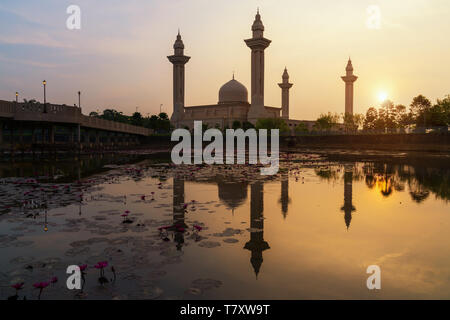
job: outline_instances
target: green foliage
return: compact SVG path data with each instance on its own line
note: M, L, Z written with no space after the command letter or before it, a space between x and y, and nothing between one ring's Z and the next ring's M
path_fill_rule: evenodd
M314 126L314 128L320 131L330 131L338 122L340 118L338 114L333 114L329 112L326 114L321 114L317 120Z
M448 127L450 124L450 94L441 100L439 98L434 106L424 95L419 95L413 99L409 109L405 106L400 104L396 105L390 101L385 101L380 107L378 111L372 107L367 110L363 123L363 130L367 131L386 132L404 132L407 127L413 125L417 128L432 127Z
M361 125L363 125L364 120L364 116L360 114L354 114L346 113L342 115L342 116L344 124L344 128L346 132L357 132L357 131Z
M251 123L247 121L244 121L242 124L242 128L243 130L247 130L253 128L255 128L255 126Z
M289 128L285 121L283 119L279 118L265 118L263 119L259 119L256 124L256 126L255 126L257 130L263 129L267 129L269 135L271 129L279 129L281 135L289 132Z
M308 133L309 131L307 125L304 123L302 122L300 123L296 126L294 130L296 135L302 134L304 133Z
M232 125L232 129L236 130L237 129L241 128L241 122L237 120L236 120L234 121L233 121Z

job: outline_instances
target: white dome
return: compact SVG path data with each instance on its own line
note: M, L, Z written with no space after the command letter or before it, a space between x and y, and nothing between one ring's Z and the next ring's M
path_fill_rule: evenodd
M219 91L219 103L223 103L240 102L248 103L248 92L245 86L233 78L233 79L222 86Z

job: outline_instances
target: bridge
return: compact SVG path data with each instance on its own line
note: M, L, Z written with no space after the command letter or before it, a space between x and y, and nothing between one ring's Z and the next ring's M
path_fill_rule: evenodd
M83 115L80 108L63 105L32 103L19 103L0 100L0 150L32 149L45 147L50 148L71 148L75 147L84 148L104 148L133 145L139 143L141 139L151 134L153 130L145 128Z

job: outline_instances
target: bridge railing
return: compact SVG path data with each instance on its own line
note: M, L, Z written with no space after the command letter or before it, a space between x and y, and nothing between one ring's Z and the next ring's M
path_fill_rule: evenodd
M151 130L143 127L140 127L118 122L111 121L95 117L92 117L83 115L81 119L81 125L85 127L89 127L99 129L110 131L117 131L127 133L142 135L146 135L146 136L151 134Z
M15 112L15 107L14 103L6 101L0 101L0 117L13 117L13 116Z
M0 100L0 117L9 118L19 121L38 121L45 122L66 123L79 124L85 127L109 131L117 131L125 133L141 135L147 136L151 134L152 130L142 127L107 120L99 118L82 115L81 110L75 106L57 105L48 103L45 105L38 102L19 103Z

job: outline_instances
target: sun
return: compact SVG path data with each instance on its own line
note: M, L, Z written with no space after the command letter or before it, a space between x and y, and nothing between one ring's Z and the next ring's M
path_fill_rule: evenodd
M389 95L385 92L383 91L378 93L378 98L379 102L383 102L387 100L388 96Z

